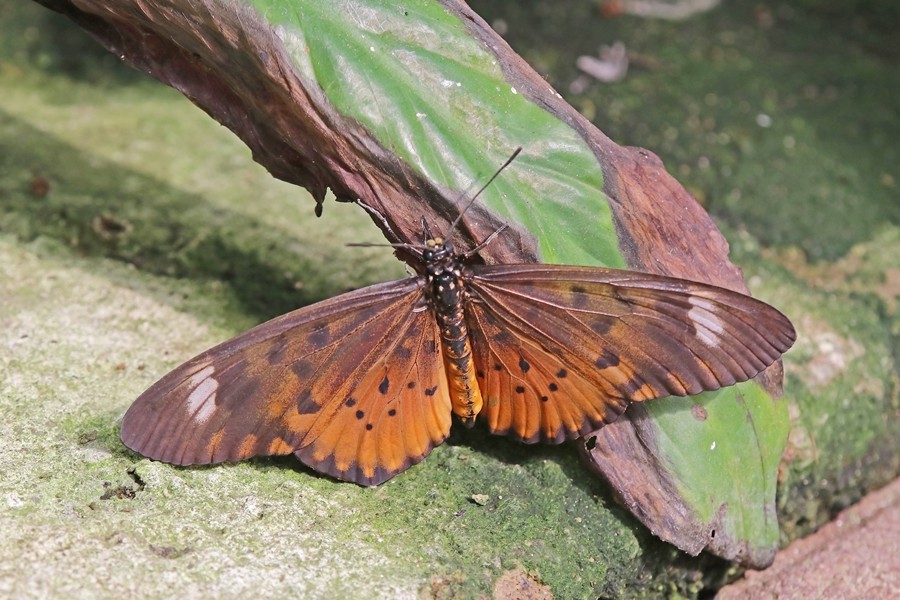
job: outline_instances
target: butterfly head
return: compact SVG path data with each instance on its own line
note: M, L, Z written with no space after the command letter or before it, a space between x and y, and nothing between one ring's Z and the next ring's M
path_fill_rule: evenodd
M422 253L422 258L426 265L428 272L432 275L436 275L451 270L455 267L459 260L452 244L441 237L437 236L426 240Z

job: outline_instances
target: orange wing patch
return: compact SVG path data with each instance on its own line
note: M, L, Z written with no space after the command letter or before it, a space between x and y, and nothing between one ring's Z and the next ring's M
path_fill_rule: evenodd
M542 442L557 443L577 437L613 420L624 411L626 404L614 386L603 381L606 389L597 386L597 381L587 378L574 368L572 362L544 349L523 336L510 332L496 316L481 305L473 303L470 312L471 334L478 379L485 401L481 416L493 433L509 435L526 443ZM616 379L625 379L619 374Z
M367 485L376 485L420 461L448 436L451 423L451 409L449 392L441 360L437 327L430 312L422 311L404 322L404 328L394 340L395 346L386 350L383 359L376 361L353 388L342 388L338 397L343 398L336 410L329 406L325 418L312 417L317 420L295 453L300 459L317 470L339 478Z

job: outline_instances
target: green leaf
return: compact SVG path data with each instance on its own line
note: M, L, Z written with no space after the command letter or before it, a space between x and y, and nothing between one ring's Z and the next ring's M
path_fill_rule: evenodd
M786 400L774 401L763 388L752 381L721 390L683 399L670 399L646 404L658 432L656 440L659 454L685 505L693 509L697 521L710 524L716 533L710 541L717 554L755 564L766 564L772 560L779 541L779 533L775 502L777 469L786 443L789 427Z
M271 23L281 26L280 33L302 75L317 84L338 112L361 123L381 145L443 188L474 191L521 145L524 153L482 195L482 201L506 222L530 232L537 240L543 262L602 265L623 268L608 201L602 191L603 179L593 152L578 132L532 102L507 81L497 58L472 36L461 21L438 2L385 3L374 0L353 2L336 11L333 2L260 0L253 2Z

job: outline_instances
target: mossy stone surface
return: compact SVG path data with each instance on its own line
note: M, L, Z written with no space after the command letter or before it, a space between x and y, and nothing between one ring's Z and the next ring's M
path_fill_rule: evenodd
M21 3L0 10L0 379L0 595L19 597L228 597L503 597L500 582L515 581L558 598L695 596L722 577L726 567L710 558L691 559L654 539L583 470L569 447L526 447L472 431L457 432L425 461L376 490L318 477L291 459L255 460L236 465L184 469L147 461L126 450L118 440L118 421L132 400L162 374L199 351L277 314L360 285L402 276L405 268L386 251L344 247L349 241L379 241L379 234L360 210L327 202L324 219L314 220L312 200L296 188L274 181L250 159L249 150L175 92L130 73L41 8ZM666 159L724 221L735 261L744 267L752 290L793 317L802 338L786 358L787 394L794 427L780 480L783 534L795 538L898 471L900 236L894 210L879 190L895 178L883 146L862 144L853 128L831 129L841 152L776 171L781 185L800 216L815 215L829 226L791 228L786 216L774 232L758 219L744 223L736 208L716 212L722 189L678 166L694 162L707 134L679 129L676 142L658 122L635 114L679 103L643 94L666 71L635 72L631 89L604 90L617 132L632 131L629 142L683 153ZM806 186L793 187L792 171L860 196L866 208L819 202ZM733 158L744 173L772 173L765 152L740 151ZM677 44L664 45L663 23L643 26L670 65L683 59Z

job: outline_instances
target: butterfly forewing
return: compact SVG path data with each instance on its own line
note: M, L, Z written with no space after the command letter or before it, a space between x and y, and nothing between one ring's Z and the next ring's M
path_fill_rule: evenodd
M712 390L751 378L777 359L793 342L795 335L789 320L772 307L747 296L716 287L641 273L557 265L499 265L470 268L467 283L471 297L466 313L485 404L483 418L493 432L508 434L527 442L541 441L556 442L581 435L615 418L632 401Z
M422 459L449 434L450 404L440 356L436 323L422 304L421 280L411 279L372 286L293 312L263 324L200 355L165 376L136 400L124 418L121 434L124 444L148 457L177 464L205 464L259 455L296 453L307 464L321 472L366 485L375 485Z

